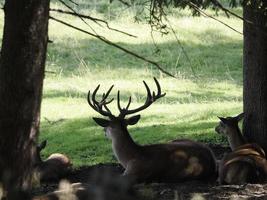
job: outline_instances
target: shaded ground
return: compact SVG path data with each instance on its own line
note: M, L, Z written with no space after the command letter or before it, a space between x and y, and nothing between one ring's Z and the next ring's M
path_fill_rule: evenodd
M100 164L93 166L87 166L76 169L69 173L64 179L66 179L72 183L79 182L86 183L92 194L90 199L94 200L99 199L106 200L117 199L126 199L171 200L185 200L189 199L196 200L209 199L213 200L220 199L250 199L248 200L257 199L267 199L267 184L257 184L235 185L219 185L217 182L213 183L205 183L197 181L171 184L161 183L155 183L137 184L132 187L130 183L126 181L119 175L123 172L123 168L117 164ZM43 194L56 190L59 184L51 182L50 183L43 184L32 192L36 195ZM222 157L224 153L231 150L228 148L216 145L210 145L215 154L218 159ZM121 194L125 195L126 194L135 198L128 198L125 196L121 198ZM102 194L100 199L99 194L101 192L107 195Z

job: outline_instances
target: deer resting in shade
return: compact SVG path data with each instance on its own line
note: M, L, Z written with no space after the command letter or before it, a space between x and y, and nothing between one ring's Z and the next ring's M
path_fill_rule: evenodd
M125 168L124 175L132 177L138 181L153 181L176 182L200 179L205 180L210 178L216 176L216 163L212 151L203 144L188 140L177 142L163 144L141 145L137 144L131 137L127 129L128 125L135 125L140 119L140 115L138 115L127 117L126 116L137 113L147 108L158 99L165 96L165 93L162 94L160 85L156 78L154 78L157 88L157 92L151 92L151 91L145 81L143 81L147 94L147 96L144 104L137 108L130 109L131 101L131 96L126 107L122 108L120 100L120 91L118 91L117 98L117 105L119 112L118 116L113 115L107 105L112 102L114 99L109 100L107 99L113 87L112 85L107 92L103 94L101 100L97 101L96 96L100 86L99 84L92 94L89 90L88 95L88 102L91 107L105 118L93 118L97 124L104 128L106 136L112 140L112 148L115 155L120 164Z
M266 179L267 171L267 163L265 153L263 149L258 145L254 143L248 143L242 134L238 125L238 122L243 118L244 114L242 113L234 117L228 117L224 118L219 116L220 121L218 126L214 129L219 133L227 137L229 143L232 150L232 152L226 155L221 161L219 167L219 179L220 183L227 184L235 184L254 183L263 181Z
M47 159L43 161L41 157L40 152L46 147L47 141L45 140L39 145L37 145L36 151L35 162L34 160L35 165L34 167L40 181L44 181L57 180L61 178L63 176L70 170L71 166L72 165L70 160L66 155L59 153L54 153L50 155Z

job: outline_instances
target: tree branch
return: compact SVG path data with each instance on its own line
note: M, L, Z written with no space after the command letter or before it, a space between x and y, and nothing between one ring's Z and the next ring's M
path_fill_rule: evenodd
M75 5L78 6L79 4L72 0L67 0L69 1Z
M77 12L71 7L63 1L61 0L57 0L70 10L72 11L66 11L59 9L50 9L50 11L66 14L78 17L87 25L89 26L85 20L83 19L88 19L92 21L100 26L102 25L98 22L104 23L108 29L127 35L131 37L133 37L137 38L137 36L131 34L114 28L110 27L107 21L93 17L92 17L88 15L84 15Z
M242 36L243 34L243 33L237 30L224 22L208 14L202 10L196 5L191 2L189 2L189 5L191 5L193 9L194 9L198 12L204 16L208 17L220 23L229 28L237 33L241 34Z
M131 7L131 5L127 2L123 0L117 0L128 7Z
M240 19L244 22L248 24L252 25L259 29L266 35L267 35L266 31L267 25L263 26L260 25L246 19L240 16L226 8L217 0L212 0L213 4L218 7L226 13L228 13L235 17L236 17Z
M74 29L83 33L87 34L100 40L107 44L115 47L128 54L133 56L137 58L153 65L158 68L161 72L171 77L176 78L178 78L172 74L164 69L156 62L152 60L146 58L125 48L119 45L108 40L102 36L95 34L77 27L63 21L55 18L51 16L49 18L57 22Z
M59 9L50 9L51 12L55 12L65 14L74 16L85 19L88 19L92 21L100 26L103 26L99 23L101 23L105 24L107 28L113 31L114 31L127 35L131 37L137 38L138 37L134 35L117 29L110 27L110 26L107 21L97 18L87 15L84 15L76 12L66 11Z

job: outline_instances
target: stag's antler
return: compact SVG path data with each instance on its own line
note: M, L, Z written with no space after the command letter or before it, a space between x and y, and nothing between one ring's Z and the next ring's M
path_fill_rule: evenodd
M146 100L144 104L138 108L130 110L129 109L131 102L132 99L130 95L129 100L127 106L124 108L121 107L120 102L120 91L118 91L117 98L117 105L120 113L118 117L123 118L127 115L135 113L140 111L143 110L148 107L154 102L158 99L166 95L166 93L162 94L160 85L157 79L154 76L154 80L156 84L157 88L157 95L153 90L152 94L146 82L144 80L143 82L145 86L147 92L147 96ZM114 118L115 117L107 106L107 104L111 103L114 99L113 97L111 100L107 101L107 97L108 97L114 85L111 86L107 92L102 95L102 97L101 101L97 101L96 98L97 91L99 90L100 86L101 85L98 85L92 94L92 98L91 100L90 90L89 90L87 99L90 106L96 111L102 115L110 118Z
M96 99L96 95L98 90L100 87L100 85L99 84L93 92L92 95L92 102L90 96L90 90L89 90L87 98L89 105L96 111L102 115L106 116L111 118L114 117L111 112L107 106L107 104L111 103L114 99L114 98L108 101L106 100L109 95L111 91L114 86L114 85L111 86L107 92L108 93L103 93L101 101L98 102Z
M157 79L154 76L154 80L156 84L157 88L157 95L153 90L152 94L146 82L144 80L143 82L145 86L147 93L147 97L145 103L141 106L135 109L129 110L129 109L131 102L131 97L130 95L129 100L127 106L124 108L121 107L120 102L120 91L118 91L117 100L117 102L118 108L120 112L119 117L123 118L127 115L131 114L136 113L147 108L148 107L154 102L158 99L165 96L167 94L165 93L161 94L161 88L159 83Z

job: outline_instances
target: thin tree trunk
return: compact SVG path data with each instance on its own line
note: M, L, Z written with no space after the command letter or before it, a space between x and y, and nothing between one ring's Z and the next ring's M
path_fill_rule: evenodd
M4 30L0 60L0 180L7 190L18 188L28 189L31 185L32 157L34 150L33 146L37 140L39 125L40 110L44 73L48 36L49 0L6 0L4 8L5 15Z
M267 28L262 28L267 25L267 17L260 13L259 9L252 9L253 5L251 6L244 6L244 18L254 23L254 25L244 22L244 90L244 109L245 115L243 127L243 131L248 140L252 142L256 142L259 144L267 151Z

